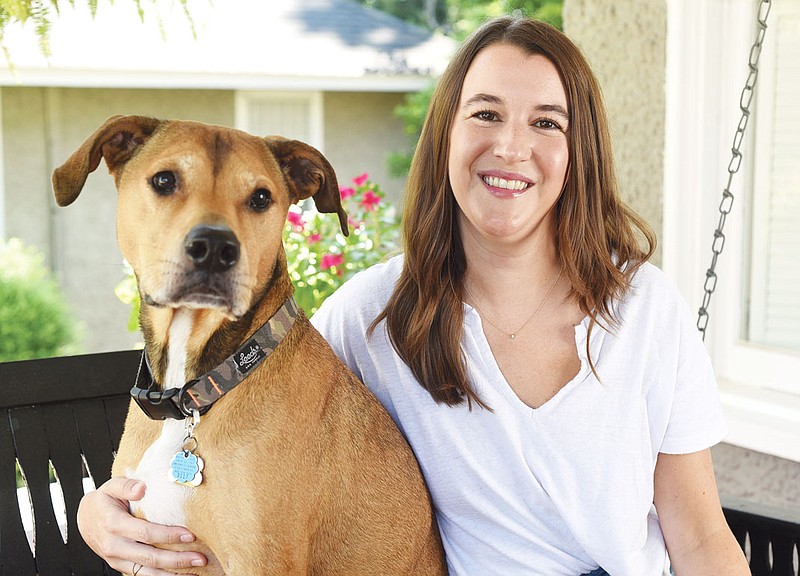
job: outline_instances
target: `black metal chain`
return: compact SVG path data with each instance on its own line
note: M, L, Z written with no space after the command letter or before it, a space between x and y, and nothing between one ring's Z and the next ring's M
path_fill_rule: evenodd
M703 300L698 312L697 326L704 340L709 318L708 308L717 283L716 267L718 259L724 248L725 238L723 231L727 216L731 211L734 198L731 188L733 178L741 166L742 156L740 149L751 112L750 107L758 75L758 64L767 27L767 19L771 6L771 0L761 0L757 20L759 28L749 54L749 73L740 97L741 118L736 129L731 150L732 157L728 167L728 177L719 207L719 219L712 244L712 256L711 263L706 272Z

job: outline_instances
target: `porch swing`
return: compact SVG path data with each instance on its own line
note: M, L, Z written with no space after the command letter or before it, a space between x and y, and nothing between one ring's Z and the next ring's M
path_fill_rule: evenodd
M753 576L800 576L800 519L783 514L779 511L740 500L723 500L723 506L727 521L740 545L745 552ZM733 139L727 180L718 209L719 219L713 234L711 261L705 275L702 301L698 310L697 327L704 341L709 321L709 306L718 281L716 269L719 257L723 250L726 238L723 230L728 216L731 212L734 198L731 188L734 176L738 173L743 158L741 148L751 112L750 108L757 81L759 61L767 28L767 20L772 0L761 0L757 14L758 29L750 50L748 63L749 73L741 93L739 105L741 114Z

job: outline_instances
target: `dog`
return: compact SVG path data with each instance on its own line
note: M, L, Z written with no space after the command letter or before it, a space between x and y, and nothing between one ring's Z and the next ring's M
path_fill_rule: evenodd
M198 537L194 545L172 545L172 549L198 549L209 558L208 566L184 571L206 576L283 575L446 575L441 542L427 489L412 451L386 411L335 354L294 303L281 236L290 204L312 197L319 212L337 214L344 235L349 233L334 170L321 153L306 143L275 136L262 138L234 129L188 121L162 120L143 116L111 116L52 175L56 203L65 207L77 199L88 177L104 159L118 191L117 239L123 255L135 272L141 299L140 323L146 346L112 473L146 481L146 498L132 504L132 514L160 523L185 526Z

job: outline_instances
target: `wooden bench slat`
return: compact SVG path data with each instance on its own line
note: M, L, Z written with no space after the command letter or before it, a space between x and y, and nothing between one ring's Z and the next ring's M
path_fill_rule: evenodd
M794 548L796 544L796 539L785 535L776 535L771 538L773 560L772 569L772 574L795 574L793 563Z
M12 421L16 419L19 423L19 430L15 435L15 444L18 458L33 505L34 537L35 547L34 554L39 576L55 576L69 573L69 560L65 544L62 538L55 514L51 497L49 475L49 445L41 406L17 407L11 411Z
M0 363L0 408L71 401L75 400L127 394L134 383L142 352L135 350Z
M19 508L17 495L15 465L16 460L12 430L12 421L8 410L0 410L0 509L2 513L0 517L0 573L24 576L35 576L36 570L32 552L29 547Z
M68 564L76 574L87 574L96 573L102 569L100 561L85 543L77 528L77 512L80 501L84 494L83 483L83 460L78 435L78 428L73 407L76 403L71 402L64 404L49 404L42 407L49 449L50 459L62 490L67 523L66 532L67 539L66 544L67 555L69 560Z
M120 410L114 406L121 405L127 407L128 401L124 399L96 399L82 401L74 404L75 419L77 424L80 448L86 462L86 466L95 486L99 486L110 478L113 457L118 446L120 432L114 427L113 432L110 420L124 420L126 407Z

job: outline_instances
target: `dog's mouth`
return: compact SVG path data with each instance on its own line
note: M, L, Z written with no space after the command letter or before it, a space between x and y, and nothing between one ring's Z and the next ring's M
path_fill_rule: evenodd
M173 306L177 304L189 308L195 307L200 308L217 308L229 310L233 307L230 299L223 295L201 293L195 292L185 294L178 298L177 302L173 302Z
M163 290L152 293L144 292L144 302L150 306L168 308L213 309L222 312L228 316L237 317L241 315L241 304L236 296L235 281L227 275L221 277L213 274L187 274L181 281L174 282Z

